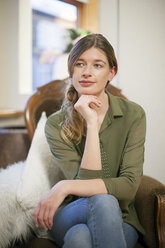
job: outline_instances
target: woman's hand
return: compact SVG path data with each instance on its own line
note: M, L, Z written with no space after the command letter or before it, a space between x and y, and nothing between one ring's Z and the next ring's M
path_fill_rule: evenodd
M77 102L75 103L74 107L83 117L86 120L87 124L92 121L96 123L98 121L98 117L97 110L101 107L101 103L99 99L95 96L91 95L81 95Z
M52 228L53 222L53 218L56 211L63 201L67 195L66 192L66 187L64 187L65 182L64 180L59 182L50 190L50 191L39 203L35 210L34 215L34 219L36 227L40 226L38 225L40 224L43 228L47 230Z

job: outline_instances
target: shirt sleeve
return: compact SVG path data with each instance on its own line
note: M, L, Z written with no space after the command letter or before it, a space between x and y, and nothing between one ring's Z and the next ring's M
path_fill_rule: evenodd
M77 176L80 164L81 158L79 154L77 152L73 144L67 144L62 138L60 134L61 126L55 119L55 118L50 117L52 118L48 118L45 128L45 132L47 140L48 143L51 151L58 165L64 174L65 178L68 179L73 179Z
M108 193L113 195L119 200L130 200L134 199L135 195L140 184L141 178L143 173L144 151L144 146L146 130L146 119L144 111L143 112L140 118L133 124L133 125L129 132L125 148L123 152L122 161L121 166L120 164L119 176L115 178L103 178L103 180L107 189Z
M92 170L84 169L80 167L82 156L78 151L77 152L76 145L73 143L67 144L62 138L60 133L61 127L59 123L58 119L54 118L54 116L50 116L47 121L46 123L45 130L45 134L51 151L58 165L62 171L66 179L88 179L101 178L102 176L102 170Z

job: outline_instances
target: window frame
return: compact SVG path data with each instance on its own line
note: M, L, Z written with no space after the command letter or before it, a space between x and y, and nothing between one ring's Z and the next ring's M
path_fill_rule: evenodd
M82 13L83 3L79 2L75 0L60 0L60 1L68 3L76 6L78 11L77 15L78 17L77 24L78 28L82 28L80 27L81 25Z
M32 86L32 61L31 57L32 51L32 46L31 42L32 38L31 36L32 30L31 22L32 18L31 7L30 1L24 0L18 0L18 14L19 12L18 21L18 40L19 44L18 53L18 91L20 95L30 95L33 93ZM75 5L78 9L78 22L77 24L78 28L83 29L89 30L93 32L98 32L98 0L88 0L88 3L85 3L79 2L75 0L61 0L61 1ZM24 33L25 25L27 30L26 35L25 37L25 31ZM88 17L89 12L90 13L90 17Z
M82 29L89 30L89 31L97 33L99 29L98 26L98 11L99 7L98 4L98 0L88 0L88 3L83 3L76 0L59 0L61 1L72 4L76 6L77 6L78 12L78 21L77 26ZM89 14L90 12L90 16L89 18Z

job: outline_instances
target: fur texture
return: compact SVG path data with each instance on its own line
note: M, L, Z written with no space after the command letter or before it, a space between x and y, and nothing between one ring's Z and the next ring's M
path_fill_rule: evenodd
M38 123L32 142L27 158L24 170L18 189L17 196L17 200L21 206L25 211L32 208L34 209L37 205L40 200L50 189L56 182L64 178L64 177L59 167L51 152L45 136L44 129L47 118L45 112L43 112L39 122Z
M0 172L0 247L3 248L7 247L12 243L19 239L23 239L25 240L30 236L31 232L30 227L27 223L27 218L26 214L19 205L16 200L17 190L17 189L23 169L24 165L23 161L20 162L15 164L11 166L9 166L5 169L1 169Z
M41 228L37 229L34 224L33 215L35 208L40 200L50 189L56 182L64 178L64 177L57 164L54 158L49 149L45 136L44 131L44 127L47 119L45 113L43 113L37 126L33 139L29 152L28 156L26 161L21 161L9 166L5 169L0 169L0 248L6 248L17 240L25 240L29 239L31 235L31 231L35 232L38 237L47 238L51 238L45 230Z

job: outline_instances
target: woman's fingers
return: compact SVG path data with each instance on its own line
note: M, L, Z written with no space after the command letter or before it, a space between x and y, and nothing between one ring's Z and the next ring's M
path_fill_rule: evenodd
M40 202L37 207L34 213L34 219L36 227L39 227L39 224L45 229L47 230L49 227L47 223L48 223L47 219L48 220L49 213L49 209L46 205L45 203Z
M44 223L44 226L42 225L47 231L49 228L49 211L50 213L49 207L46 207L43 214L43 222L41 223Z
M45 224L44 219L44 215L46 210L45 207L41 201L41 205L38 217L39 222L42 227L47 230L48 229L46 225Z
M89 107L93 109L98 108L102 107L101 106L101 102L90 102L89 105Z
M40 205L39 203L35 210L34 215L34 220L36 227L39 227L38 217L40 210Z
M39 203L34 213L34 221L37 228L39 225L39 224L45 229L51 229L51 228L53 224L53 219L55 212L63 201L65 199L66 195L64 190L65 189L61 190L61 187L65 187L64 186L65 181L61 181L54 185L54 186L49 193L50 194L45 195L45 196Z
M81 95L77 102L75 103L74 107L83 117L87 122L94 118L98 118L96 109L97 110L101 107L101 103L99 99L95 96L91 95Z
M34 220L36 227L39 227L40 224L44 229L47 229L45 230L51 229L51 228L53 224L53 219L55 211L56 210L52 207L49 207L46 203L41 201L38 205L34 213Z
M48 219L48 225L49 229L51 229L53 225L53 218L55 213L55 209L53 207L51 210L50 208Z

